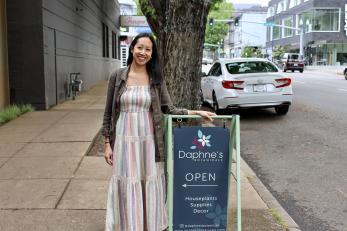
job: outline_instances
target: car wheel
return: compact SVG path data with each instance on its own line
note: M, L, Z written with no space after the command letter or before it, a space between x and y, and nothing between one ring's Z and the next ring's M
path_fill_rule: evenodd
M213 105L212 105L215 112L216 113L220 112L219 111L219 107L217 99L215 94L213 91L212 95L213 93Z
M346 81L347 79L347 71L346 70L344 74Z
M303 73L303 69L302 70L301 68L300 73Z
M287 114L289 109L289 105L279 105L281 106L277 106L276 105L275 110L278 116L279 115L285 115Z

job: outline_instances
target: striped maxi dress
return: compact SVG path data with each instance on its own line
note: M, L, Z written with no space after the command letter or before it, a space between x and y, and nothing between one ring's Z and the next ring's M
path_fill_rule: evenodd
M150 110L151 102L150 87L146 85L144 86L127 86L126 90L122 95L120 99L120 114L116 126L116 139L113 150L113 167L112 176L109 183L107 202L105 231L163 231L167 226L167 208L165 202L165 180L163 163L155 163L155 148L152 115Z

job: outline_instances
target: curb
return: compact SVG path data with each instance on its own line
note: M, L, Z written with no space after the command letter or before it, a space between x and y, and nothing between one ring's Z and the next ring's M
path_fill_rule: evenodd
M264 202L269 208L269 209L273 209L277 211L288 227L287 228L288 231L301 231L298 225L297 224L286 211L280 204L277 200L265 186L257 176L255 173L244 160L241 156L241 161L242 171L248 176L250 176L248 180L254 188Z

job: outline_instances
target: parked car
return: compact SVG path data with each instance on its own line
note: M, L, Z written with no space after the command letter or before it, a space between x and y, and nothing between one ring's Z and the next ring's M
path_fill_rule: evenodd
M281 59L282 63L283 72L287 72L285 71L290 70L293 72L296 70L300 71L302 73L304 70L305 63L303 58L302 55L295 53L285 53Z
M286 115L292 102L293 94L291 82L291 78L285 76L276 65L267 59L253 58L239 58L237 59L231 59L215 62L207 75L201 78L201 90L203 100L213 106L214 110L217 112L222 109L260 107L264 108L273 107L278 115Z
M343 73L346 80L347 80L347 68L346 66Z

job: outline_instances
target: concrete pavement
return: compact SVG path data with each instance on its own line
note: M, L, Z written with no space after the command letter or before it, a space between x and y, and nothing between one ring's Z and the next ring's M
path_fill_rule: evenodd
M312 71L327 72L340 75L343 75L343 73L345 66L307 66L306 65L305 70Z
M79 95L75 101L68 101L57 106L48 111L37 111L28 113L0 127L0 231L62 231L103 231L104 227L106 200L108 181L111 175L111 169L105 162L103 156L86 156L101 126L106 92L106 82L102 82L89 90ZM286 229L277 225L269 210L273 209L286 223L289 230L297 230L297 225L282 208L262 184L252 170L251 170L243 160L241 165L242 199L242 208L243 230L256 231L281 231ZM231 191L230 222L230 230L235 230L235 193ZM233 186L236 180L231 178Z

